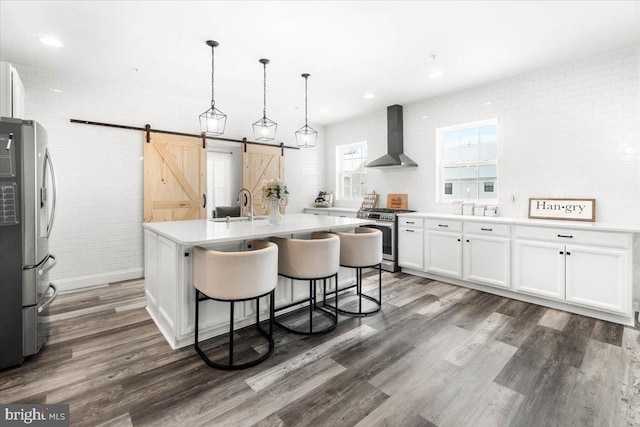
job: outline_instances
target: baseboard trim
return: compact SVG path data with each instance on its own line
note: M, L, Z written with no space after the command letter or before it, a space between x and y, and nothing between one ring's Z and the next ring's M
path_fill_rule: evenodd
M80 290L108 285L110 283L127 280L142 278L144 275L144 268L134 268L132 269L122 270L105 273L56 280L51 282L57 287L59 293L73 292Z

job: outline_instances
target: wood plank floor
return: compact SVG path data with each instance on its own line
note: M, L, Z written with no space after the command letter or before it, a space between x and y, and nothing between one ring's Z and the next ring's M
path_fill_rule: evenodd
M408 275L384 273L383 310L378 315L361 319L341 317L338 328L328 335L313 337L295 336L276 327L276 351L264 364L239 372L216 371L207 367L191 348L171 350L144 309L144 280L135 280L60 296L51 307L52 327L51 338L40 354L27 360L23 366L0 372L0 403L69 403L72 426L195 426L199 425L276 426L635 426L640 425L640 331L626 327ZM237 331L237 355L248 358L265 349L251 328ZM212 358L224 358L226 349L219 337L204 344ZM377 274L366 274L365 289L376 289ZM288 322L306 321L307 310L289 315Z

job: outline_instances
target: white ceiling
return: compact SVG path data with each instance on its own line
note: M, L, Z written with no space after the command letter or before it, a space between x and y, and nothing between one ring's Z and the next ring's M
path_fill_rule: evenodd
M304 91L303 72L309 72L309 119L311 123L329 124L394 104L414 101L627 46L640 44L640 1L442 1L422 2L386 1L286 2L264 1L51 1L33 2L0 0L0 59L200 100L206 110L210 94L210 48L203 42L212 38L221 44L216 50L216 103L221 110L255 110L257 120L262 110L262 70L258 58L269 58L267 116L277 121L293 116L302 118ZM65 45L59 49L45 46L37 40L43 34L54 36ZM435 68L445 72L442 78L430 79L426 76ZM362 99L367 91L376 94L374 99Z

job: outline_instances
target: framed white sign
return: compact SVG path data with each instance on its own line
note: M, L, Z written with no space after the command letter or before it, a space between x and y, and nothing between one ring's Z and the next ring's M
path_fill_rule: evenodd
M566 220L584 221L595 222L595 199L568 199L546 198L529 198L529 207L528 218Z

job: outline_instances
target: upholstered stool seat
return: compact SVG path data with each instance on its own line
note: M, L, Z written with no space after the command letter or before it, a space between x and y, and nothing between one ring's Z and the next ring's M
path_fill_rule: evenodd
M382 281L381 276L382 249L383 239L382 232L376 229L365 227L357 227L354 233L338 232L337 234L340 240L340 266L345 267L356 268L356 284L331 292L336 294L335 306L340 314L360 317L374 314L380 310L382 297L381 288ZM378 299L363 293L362 288L362 268L378 268ZM347 310L339 308L337 297L339 292L353 287L356 287L356 293L358 297L358 310ZM373 302L376 306L371 309L363 310L362 301L363 298Z
M194 248L194 285L196 289L195 330L195 350L208 365L220 369L231 370L242 369L254 366L263 361L270 356L274 349L273 330L274 306L274 292L278 279L278 247L271 242L256 240L247 243L247 251L237 252L224 252L206 249L199 247ZM200 347L198 338L199 322L199 303L208 299L230 303L228 365L214 362L208 358ZM234 364L234 303L249 300L256 300L256 327L259 333L267 339L269 344L267 352L256 359L242 364ZM260 298L269 295L270 309L269 328L268 332L260 327Z
M309 280L309 326L307 331L291 328L275 320L276 324L293 333L308 335L315 335L329 332L336 327L338 318L337 311L331 312L317 305L316 296L316 286L318 280L323 280L324 291L325 295L327 279L335 278L336 282L339 269L340 247L340 240L336 235L329 233L314 233L311 239L293 239L274 237L269 239L278 245L278 274L285 277L298 280ZM314 310L330 319L330 325L319 330L314 330L314 321L313 316ZM278 308L278 312L301 303L300 301Z

